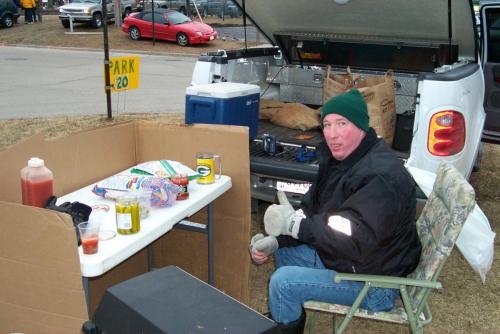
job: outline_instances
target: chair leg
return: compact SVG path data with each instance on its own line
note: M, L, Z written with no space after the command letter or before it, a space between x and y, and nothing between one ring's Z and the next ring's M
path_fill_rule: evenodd
M418 318L417 320L418 315L414 314L413 311L410 299L408 295L408 293L405 287L401 287L400 292L404 307L408 317L408 322L412 333L415 334L421 334L423 333L423 329L422 327L417 325Z
M353 304L349 310L345 317L341 323L338 328L335 329L335 334L342 334L348 325L352 318L354 314L357 310L365 297L370 287L369 283L365 283L365 284L356 298Z

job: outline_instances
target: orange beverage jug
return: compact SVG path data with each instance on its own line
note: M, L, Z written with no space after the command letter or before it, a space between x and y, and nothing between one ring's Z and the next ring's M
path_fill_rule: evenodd
M46 202L53 193L53 173L44 165L44 160L35 157L28 160L28 165L21 170L22 204L33 206L44 208Z

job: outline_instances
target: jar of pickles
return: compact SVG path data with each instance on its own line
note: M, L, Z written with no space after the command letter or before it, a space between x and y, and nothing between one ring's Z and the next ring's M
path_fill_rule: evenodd
M139 200L136 194L130 193L124 193L116 198L116 216L117 232L120 234L132 234L136 233L140 231L140 211Z

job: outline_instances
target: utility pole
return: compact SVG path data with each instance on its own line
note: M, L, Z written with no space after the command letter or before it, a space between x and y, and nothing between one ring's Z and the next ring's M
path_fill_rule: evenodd
M185 10L186 12L186 16L190 17L191 16L190 13L190 0L186 0L185 3L186 1L186 8L185 6L186 10Z
M107 105L107 115L108 119L112 119L111 98L110 70L109 63L109 44L108 40L107 17L107 0L101 0L102 5L103 21L103 28L104 50L104 61L105 83L105 89Z

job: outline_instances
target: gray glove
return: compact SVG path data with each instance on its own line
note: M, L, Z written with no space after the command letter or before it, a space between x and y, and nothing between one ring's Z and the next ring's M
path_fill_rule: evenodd
M272 236L287 235L291 236L297 240L301 221L304 217L303 214L297 213L290 204L284 192L278 190L279 205L274 204L268 207L264 215L265 232Z
M268 256L274 253L278 247L278 242L275 236L265 236L261 233L259 233L252 237L250 245L250 252L252 253L254 249L262 252Z

